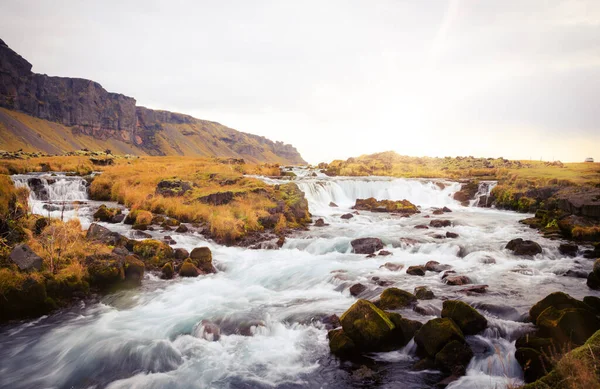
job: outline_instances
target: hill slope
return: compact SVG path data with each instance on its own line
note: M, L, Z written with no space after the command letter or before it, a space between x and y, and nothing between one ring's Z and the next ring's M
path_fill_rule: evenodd
M115 152L143 155L174 155L240 157L253 162L274 162L290 164L306 164L301 156L293 146L270 140L264 137L240 132L217 123L198 119L183 114L154 110L138 106L135 99L121 94L107 92L101 85L93 81L83 79L49 76L31 72L32 65L0 40L0 108L0 144L0 148L10 151L21 149L28 151L41 151L54 154L85 148L96 150L110 149Z

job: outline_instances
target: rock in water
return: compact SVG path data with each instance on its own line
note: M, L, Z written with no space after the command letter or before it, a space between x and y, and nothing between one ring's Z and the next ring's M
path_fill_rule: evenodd
M184 262L179 270L179 275L182 277L198 277L200 274L200 272L193 263L189 262Z
M9 259L18 266L20 270L24 271L33 270L41 270L43 259L39 256L26 244L20 244L15 246L9 255Z
M424 276L426 272L426 270L425 266L421 266L419 265L417 266L411 266L407 268L406 273L410 275L417 276Z
M350 294L353 296L357 296L359 295L367 289L368 288L364 285L360 283L358 283L353 285L352 285L349 290Z
M435 298L434 294L428 287L424 286L419 286L414 289L414 293L415 297L419 300L430 300Z
M452 223L450 220L440 219L435 219L430 221L430 226L436 228L448 227L452 225Z
M212 253L208 247L201 247L197 248L194 248L190 254L191 261L198 269L204 273L216 273L216 269L214 267L212 263Z
M531 256L542 253L542 249L539 244L530 240L523 240L522 238L518 238L512 240L507 244L505 248L512 251L515 255L524 256Z
M386 344L395 326L385 313L373 304L366 300L361 299L352 305L340 318L344 334L351 339L356 346L362 351L380 351L386 348Z
M387 212L396 213L411 214L420 213L416 205L407 200L401 200L397 201L389 200L381 200L379 201L374 198L370 198L366 199L357 199L353 209L358 210L362 210L374 212Z
M487 320L482 315L469 305L461 301L453 300L448 300L443 303L442 315L441 313L442 318L450 318L456 323L463 333L465 335L474 335L484 330L487 326Z
M396 288L388 288L381 294L378 306L383 310L404 308L413 305L417 302L417 298L412 294L406 291Z
M461 343L465 342L464 336L459 327L450 318L439 318L431 320L422 326L420 330L415 335L415 342L417 345L419 350L425 355L434 358L438 352L442 350L447 344L453 341L457 341Z
M373 254L377 251L382 250L384 246L382 241L378 238L361 238L350 241L353 248L353 252L357 254Z

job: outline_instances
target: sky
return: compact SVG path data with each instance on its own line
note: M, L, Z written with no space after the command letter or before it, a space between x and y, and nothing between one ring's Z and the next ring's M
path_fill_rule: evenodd
M157 1L1 0L0 5L0 39L33 64L33 71L50 75L87 78L98 82L107 90L135 97L138 105L179 112L214 121L236 129L293 144L310 164L389 150L412 156L465 156L578 161L590 156L600 161L600 1L504 0L493 1L469 0L360 1L356 0L300 1L275 0Z

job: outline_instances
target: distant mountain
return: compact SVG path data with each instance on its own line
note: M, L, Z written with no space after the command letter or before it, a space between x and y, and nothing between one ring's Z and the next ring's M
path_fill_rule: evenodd
M237 131L215 122L197 119L187 115L137 106L135 99L121 94L108 92L99 84L90 80L76 78L54 77L31 72L32 65L0 40L0 108L0 144L0 149L12 150L39 151L54 154L85 148L92 150L110 149L115 153L127 153L139 155L175 155L200 156L240 157L252 162L276 162L286 164L307 164L292 145L272 141L264 137Z

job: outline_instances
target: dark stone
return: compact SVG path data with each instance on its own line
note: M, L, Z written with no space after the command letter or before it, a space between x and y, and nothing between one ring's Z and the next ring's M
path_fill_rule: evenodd
M380 256L388 256L392 255L392 253L386 250L382 250L377 254Z
M372 254L378 251L383 249L383 243L380 239L376 238L361 238L350 241L353 248L353 252L357 254Z
M453 340L445 345L435 356L435 364L443 371L451 374L455 376L461 376L465 374L468 365L474 354L468 344L455 340Z
M181 266L179 270L179 275L182 277L197 277L201 274L199 270L193 263L189 262L184 262Z
M177 233L185 233L189 231L188 227L184 224L183 223L178 226L178 228L174 231Z
M314 224L315 227L323 227L327 225L322 218L320 218L316 220Z
M189 257L189 252L186 250L182 248L178 248L174 250L174 258L178 260L184 260Z
M429 227L423 224L419 224L421 225L417 225L413 228L418 229L428 229Z
M468 276L449 276L444 279L447 285L463 285L470 284L472 283Z
M451 266L446 264L440 264L439 262L435 261L428 261L425 265L425 269L428 271L437 272L437 273L451 269Z
M20 270L24 271L41 270L43 261L43 259L39 256L26 244L20 244L15 246L9 255L9 259L18 266Z
M192 189L192 184L186 181L175 179L170 179L166 180L161 180L157 185L156 194L161 195L165 197L175 197L182 196Z
M487 326L487 320L482 315L469 305L461 301L455 300L448 300L443 303L442 315L441 313L442 318L447 318L451 319L456 323L463 333L465 335L474 335L484 330Z
M515 255L524 256L531 256L542 253L542 248L538 243L528 240L523 240L522 238L518 238L512 240L507 244L505 248L512 251Z
M164 279L172 279L174 276L174 268L172 262L166 262L161 269L161 278Z
M452 238L452 239L460 237L459 236L459 234L452 232L448 232L450 231L446 232L446 238Z
M449 220L438 219L435 219L431 220L429 225L432 227L437 228L448 227L452 225L452 222Z
M220 192L210 194L206 196L199 197L198 199L200 202L216 206L221 205L229 204L234 198L234 193L230 191Z
M407 274L415 276L424 276L426 272L426 270L425 266L418 265L416 266L410 266L406 271Z
M330 202L329 205L331 207L338 207L338 205L336 203L332 202Z
M387 262L385 264L380 266L380 268L385 268L391 271L399 271L399 270L403 269L404 265L402 264Z
M408 307L413 305L417 303L417 298L412 294L403 290L396 288L388 288L381 294L380 299L378 305L381 309L387 310L392 309L398 309Z
M424 286L419 286L414 289L414 294L418 300L430 300L435 298L434 294L428 287Z
M567 243L563 243L559 245L559 251L561 254L569 256L574 257L577 255L578 251L578 245L576 244Z
M429 321L421 327L421 328L415 335L415 342L418 348L418 352L422 355L435 358L436 354L442 350L447 344L453 341L457 341L461 343L465 342L464 336L460 329L451 319L445 318L437 318Z
M216 273L216 269L214 267L212 263L212 253L208 247L200 247L198 248L194 248L190 254L190 258L192 263L196 266L204 273Z
M353 296L357 296L359 295L366 290L367 290L367 287L364 285L360 283L359 283L352 285L349 290L350 294Z
M343 215L339 218L344 219L350 219L354 217L351 213L347 213Z

